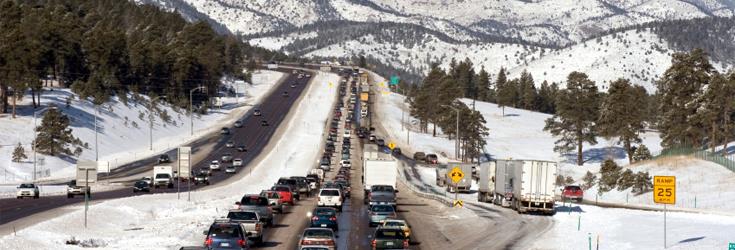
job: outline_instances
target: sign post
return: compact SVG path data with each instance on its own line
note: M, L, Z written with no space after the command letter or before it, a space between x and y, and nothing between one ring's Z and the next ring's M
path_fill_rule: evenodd
M180 197L180 183L182 176L189 179L185 182L187 182L188 194L188 201L190 201L190 188L191 178L193 174L191 171L191 147L178 147L178 170L179 178L177 178L177 199L181 198Z
M79 186L80 181L81 183L83 179L85 190L85 204L84 223L84 227L87 228L87 224L88 212L90 196L91 192L89 182L97 182L98 162L94 161L83 160L79 160L77 163L76 184Z
M463 179L464 175L465 175L461 169L458 165L455 165L453 169L449 172L449 175L454 185L455 185L454 190L455 194L454 205L455 207L459 202L460 206L463 202L458 200L458 182L459 182Z
M666 214L667 210L666 205L669 204L675 204L676 196L676 176L654 176L654 180L653 187L654 190L653 195L654 203L664 204L664 248L668 247L667 246L666 223Z

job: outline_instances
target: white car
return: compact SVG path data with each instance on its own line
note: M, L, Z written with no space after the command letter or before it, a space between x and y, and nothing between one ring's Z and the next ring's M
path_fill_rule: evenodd
M351 131L349 130L345 130L343 136L345 138L350 138L351 136Z
M209 169L214 171L215 170L220 170L220 164L218 160L214 160L210 163L209 168Z
M21 199L25 197L30 197L35 199L39 199L40 194L39 187L34 184L22 184L17 187L17 193L16 197L17 199Z
M240 158L235 158L233 161L233 166L236 167L241 167L243 162L242 163L242 159Z
M351 162L348 160L342 160L340 163L341 167L344 167L351 168Z
M328 164L322 164L318 167L321 169L325 171L329 171L331 170L331 166Z
M324 188L319 191L318 200L318 206L325 206L334 207L341 212L342 208L342 195L340 189L334 188Z
M232 173L232 174L236 173L236 168L232 165L228 166L225 169L225 173Z

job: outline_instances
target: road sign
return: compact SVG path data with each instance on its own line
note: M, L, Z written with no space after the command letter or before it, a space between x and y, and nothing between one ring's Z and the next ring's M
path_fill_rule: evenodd
M463 203L465 203L461 200L454 200L453 202L453 206L456 207L463 207Z
M392 151L396 146L395 143L391 142L389 143L388 144L388 149L389 147Z
M109 173L110 171L110 165L108 161L98 161L97 164L97 172L100 173Z
M449 172L450 177L455 184L462 180L465 174L463 172L460 168L459 166L454 166L454 168Z
M676 198L676 176L654 176L654 184L653 182L654 189L654 193L653 197L655 203L666 204L675 204Z
M735 243L729 243L729 247L728 250L735 250Z
M399 83L400 79L400 77L396 76L392 76L390 80L390 85L397 85Z

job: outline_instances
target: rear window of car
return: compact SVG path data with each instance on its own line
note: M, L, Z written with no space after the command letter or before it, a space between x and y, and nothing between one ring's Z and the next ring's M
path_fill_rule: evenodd
M328 230L308 230L308 229L304 232L304 236L306 237L319 238L331 238L333 235L332 231Z
M257 220L257 214L254 212L249 212L244 211L240 212L229 212L227 216L227 218L233 219L236 220Z
M329 216L336 215L336 211L331 209L316 209L314 215L321 216Z
M269 198L279 198L279 196L277 192L263 192L259 195Z
M19 188L34 188L34 184L21 184Z
M157 174L155 178L168 178L171 176L168 174Z
M392 206L386 205L385 206L381 205L375 205L377 206L372 206L371 211L376 212L394 212L394 210Z
M389 192L394 191L393 187L389 186L372 186L372 191L381 192Z
M384 225L387 226L391 227L392 226L399 227L403 227L404 225L404 223L395 221L388 221L387 223L386 221Z
M213 237L237 237L239 236L239 232L238 227L233 224L221 224L217 225L213 225L210 229L209 234Z
M263 206L267 206L268 204L267 198L258 196L257 197L249 196L245 196L247 197L243 197L241 201L241 205L246 205Z
M564 188L567 190L572 191L579 191L581 188L578 186L568 186Z
M340 194L338 190L331 190L327 189L329 190L321 190L320 195L321 196L339 196Z
M428 154L430 155L426 155L426 158L432 160L436 160L438 158L437 155L433 154Z
M386 229L382 230L377 230L376 233L376 238L389 239L405 239L405 236L403 231L399 230L389 230Z

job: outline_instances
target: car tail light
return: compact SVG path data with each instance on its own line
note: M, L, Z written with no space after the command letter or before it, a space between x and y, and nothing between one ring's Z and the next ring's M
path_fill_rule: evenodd
M312 221L317 221L319 218L316 216L314 216L310 219L312 219Z
M208 237L207 238L205 241L205 245L207 246L211 246L213 242L212 238Z
M239 246L244 247L247 245L247 241L241 239L237 241Z
M259 223L257 223L255 227L256 232L257 231L260 231L262 229L262 225Z
M328 240L327 242L326 240L326 245L332 246L336 245L335 244L334 240Z
M404 248L408 248L409 246L409 241L408 240L404 240L403 242L403 246Z
M329 221L330 220L331 221L335 221L338 219L335 217L330 217Z
M371 243L371 244L373 248L377 247L377 242L374 238Z
M310 245L312 243L311 240L302 240L301 243L301 245Z

